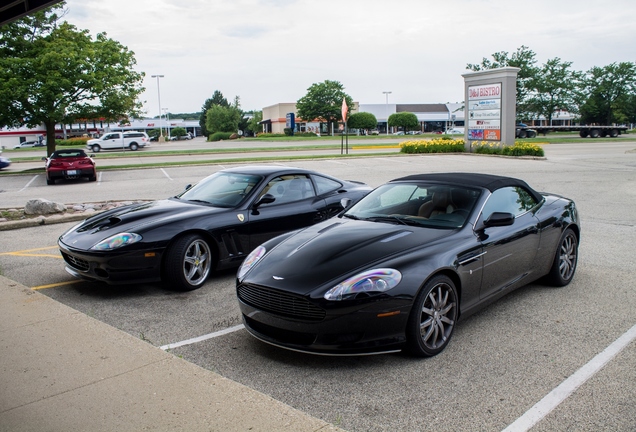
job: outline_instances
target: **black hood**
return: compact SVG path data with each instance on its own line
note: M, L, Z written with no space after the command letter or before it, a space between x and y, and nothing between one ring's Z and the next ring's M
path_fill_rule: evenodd
M431 229L375 222L332 219L299 232L279 244L267 253L247 275L244 282L285 290L304 295L331 281L335 285L351 273L369 269L369 266L382 267L382 262L412 249L448 236L455 231L449 230Z
M212 215L225 212L229 209L212 207L175 199L166 199L147 203L135 204L114 209L101 213L90 218L68 231L60 237L60 241L71 247L87 250L99 242L113 235L124 232L130 232L142 235L148 231L172 222L177 219L181 220L191 218L195 218L200 215Z

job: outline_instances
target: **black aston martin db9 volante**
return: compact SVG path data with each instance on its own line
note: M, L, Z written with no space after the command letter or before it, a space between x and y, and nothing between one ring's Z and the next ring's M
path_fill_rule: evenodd
M89 218L66 232L59 238L58 243L68 272L77 277L113 284L163 280L175 288L185 290L200 288L212 270L239 266L248 253L258 245L278 235L323 221L341 212L343 199L357 201L372 189L363 183L341 180L316 172L288 167L273 166L247 167L222 170L208 177L173 198L112 209Z
M245 326L252 335L265 342L293 350L318 354L349 355L400 351L404 349L418 356L432 356L441 352L448 344L458 321L515 289L541 278L551 285L566 286L572 279L576 270L580 228L574 201L557 195L536 192L522 180L485 174L449 173L417 175L397 179L379 187L338 216L305 229L282 235L259 246L246 258L237 275L237 295Z

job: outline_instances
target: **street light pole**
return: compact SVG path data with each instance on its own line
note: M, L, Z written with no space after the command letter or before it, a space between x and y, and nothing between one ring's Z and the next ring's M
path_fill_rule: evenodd
M389 117L388 100L389 94L393 93L390 91L383 91L383 95L384 93L386 96L386 132L387 136L389 134L389 130L388 117Z
M161 105L160 92L160 88L159 79L164 77L164 75L151 75L152 78L156 78L157 81L158 95L159 110L160 116L159 120L160 132L160 136L159 141L164 141L163 137L162 120L162 112Z

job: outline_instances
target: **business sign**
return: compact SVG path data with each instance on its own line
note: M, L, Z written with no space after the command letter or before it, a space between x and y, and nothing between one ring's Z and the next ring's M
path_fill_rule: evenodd
M287 113L286 116L286 128L290 128L293 131L295 128L295 114L293 113Z
M474 111L475 110L495 110L493 109L500 110L501 108L501 99L487 99L485 100L481 100L471 101L469 109Z
M501 111L502 83L493 83L491 84L472 86L468 86L468 140L501 141Z
M499 120L501 116L501 114L500 110L476 110L474 111L469 111L469 120L476 119L495 119Z

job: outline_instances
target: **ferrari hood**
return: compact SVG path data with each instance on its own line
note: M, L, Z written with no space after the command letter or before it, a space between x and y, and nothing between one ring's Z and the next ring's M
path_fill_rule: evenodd
M194 218L202 214L210 215L226 211L228 209L210 207L173 199L169 199L145 203L135 204L118 208L93 216L65 233L60 237L60 241L74 248L87 250L102 240L119 233L132 232L142 235L149 230L166 224L178 219Z
M246 276L245 282L284 290L304 295L331 281L334 285L353 272L383 266L383 261L415 248L449 235L453 231L429 229L384 223L332 219L301 231L285 240L269 251Z

